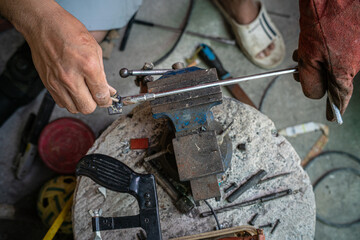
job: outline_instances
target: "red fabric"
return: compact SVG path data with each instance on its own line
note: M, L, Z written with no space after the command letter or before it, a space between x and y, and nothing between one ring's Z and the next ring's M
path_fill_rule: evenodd
M308 97L317 99L323 97L328 88L332 95L335 103L343 114L353 93L353 78L360 69L360 0L300 0L300 32L298 52L293 56L299 63L299 79L302 85L304 94ZM329 121L334 119L328 102L327 107L327 117Z

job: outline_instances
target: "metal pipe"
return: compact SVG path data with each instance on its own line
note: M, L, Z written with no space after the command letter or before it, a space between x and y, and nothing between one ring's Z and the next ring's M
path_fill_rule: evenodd
M252 75L224 80L220 80L215 82L207 83L189 87L174 90L165 92L153 93L147 93L133 96L129 96L122 98L123 104L124 106L144 102L148 100L153 100L157 98L163 97L186 92L204 89L207 88L219 86L224 86L236 84L240 82L275 76L293 73L297 73L297 68L291 68L275 71ZM155 70L127 70L129 71L143 74L146 72L155 72ZM164 71L163 69L159 71Z
M290 68L257 74L236 78L221 80L214 82L178 89L166 92L154 93L147 93L133 96L129 96L122 98L123 104L124 106L144 102L148 100L153 100L157 98L168 96L181 93L219 86L226 86L240 83L241 82L253 80L263 78L283 75L297 73L299 68L295 67L294 68ZM143 75L161 75L165 73L174 70L170 69L144 70L129 70L125 68L120 70L120 76L125 77L132 75L136 76ZM342 124L343 122L340 112L338 108L334 103L332 97L328 92L328 96L332 110L338 124Z

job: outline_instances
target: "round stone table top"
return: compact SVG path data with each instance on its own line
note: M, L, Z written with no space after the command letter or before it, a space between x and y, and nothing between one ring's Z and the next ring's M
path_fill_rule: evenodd
M253 215L258 212L259 216L255 222L255 227L281 221L276 230L271 234L271 228L263 228L267 240L276 239L314 239L316 216L314 195L309 177L300 166L300 158L287 140L283 137L277 135L274 123L264 115L255 109L230 98L224 98L223 104L213 107L212 111L216 120L226 127L233 121L229 134L233 147L233 151L231 167L225 171L225 175L227 179L220 187L222 198L218 203L213 199L207 200L215 209L230 205L224 200L228 194L224 194L224 189L229 186L231 182L241 183L263 168L267 173L266 177L288 172L292 174L282 177L258 185L248 190L231 204L253 199L257 197L287 189L292 189L294 193L285 197L217 214L221 224L233 227L246 225ZM131 138L149 138L150 145L156 145L165 128L166 120L156 120L152 117L150 105L146 103L136 107L128 116L122 116L106 129L96 141L88 153L101 153L115 158L124 163L138 173L147 173L142 166L135 165L146 155L146 150L129 150L129 143ZM132 195L106 190L106 197L98 190L100 186L87 177L78 177L77 185L74 196L73 213L73 223L74 237L78 240L94 238L89 210L102 209L102 217L114 217L134 215L138 213L138 205L136 200ZM201 233L215 230L216 223L213 216L201 218L192 214L182 214L177 210L168 194L163 190L161 186L157 185L157 189L161 226L163 239L168 239ZM140 229L127 229L121 230L101 231L102 240L113 239L137 239L136 235ZM202 201L198 208L199 212L209 211L208 206Z

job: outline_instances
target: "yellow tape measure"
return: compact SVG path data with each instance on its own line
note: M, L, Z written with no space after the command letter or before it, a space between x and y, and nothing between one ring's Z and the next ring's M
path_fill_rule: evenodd
M61 211L48 231L43 239L44 240L52 240L56 234L60 227L64 221L72 205L73 201L73 194L72 194Z

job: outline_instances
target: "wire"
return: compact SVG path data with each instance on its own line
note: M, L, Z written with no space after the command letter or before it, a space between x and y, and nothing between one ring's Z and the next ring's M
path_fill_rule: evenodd
M183 26L179 35L179 36L176 41L173 45L163 56L158 59L153 63L154 65L155 66L159 64L167 58L173 51L177 46L183 35L185 31L187 26L192 12L194 0L190 0L190 1L187 13L184 21Z
M342 171L350 172L360 177L360 170L353 168L347 167L343 167L341 168L337 168L331 169L319 177L313 184L314 191L319 184L319 183L323 181L325 178L334 173ZM337 154L349 157L350 158L356 162L360 164L360 158L352 154L342 151L324 151L316 156L309 160L308 164L304 166L305 171L310 165L310 164L318 159L322 156L332 154ZM316 217L318 221L326 225L337 228L344 228L352 226L352 225L360 223L360 218L357 219L350 222L342 223L337 223L330 221L318 214L317 213Z
M306 165L302 167L306 170L313 162L314 162L320 157L326 155L333 154L337 154L346 156L358 163L360 164L360 158L350 153L342 151L335 150L331 150L329 151L324 151L310 159Z
M221 229L221 226L218 220L217 215L211 205L205 200L203 200L209 208L213 215L217 224L218 231L219 230Z
M262 109L263 103L268 92L273 85L280 76L276 76L276 77L272 79L265 89L261 97L261 98L258 109L260 112Z

